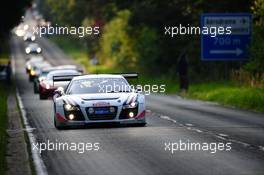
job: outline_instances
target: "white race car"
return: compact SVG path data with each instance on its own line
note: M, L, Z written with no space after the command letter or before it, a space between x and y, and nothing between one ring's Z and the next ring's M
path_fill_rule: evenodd
M130 86L126 78L132 78L137 77L137 74L128 74L118 75L108 74L94 75L85 75L72 78L66 89L60 88L57 89L53 98L54 104L54 124L57 129L61 129L68 126L81 126L94 123L108 123L131 124L141 126L146 126L145 111L145 97L143 94L139 93ZM60 76L57 80L54 76L54 82L59 81L67 81Z

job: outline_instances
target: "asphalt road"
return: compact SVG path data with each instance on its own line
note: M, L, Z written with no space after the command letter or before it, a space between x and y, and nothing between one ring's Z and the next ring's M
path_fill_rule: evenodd
M185 175L192 174L198 175L217 174L242 174L259 175L264 174L264 115L251 112L222 107L216 104L182 99L175 96L152 95L147 97L147 108L152 111L147 115L147 127L94 127L59 131L53 127L53 105L51 100L39 100L38 95L33 94L33 85L28 82L24 67L26 56L24 53L24 42L18 38L13 37L11 44L11 51L14 56L16 72L15 73L16 81L30 124L34 129L34 133L39 143L50 141L52 142L99 143L101 148L97 151L85 151L83 154L76 151L44 151L41 155L46 166L49 174L89 174L93 175L97 174L122 175L154 175L181 174ZM231 143L231 150L227 151L218 151L215 153L199 150L193 151L175 150L173 153L166 148L165 150L165 144L172 143L178 143L181 141L187 143ZM37 40L43 49L43 55L54 65L71 64L72 60L68 58L63 52L53 45L47 40L43 38Z

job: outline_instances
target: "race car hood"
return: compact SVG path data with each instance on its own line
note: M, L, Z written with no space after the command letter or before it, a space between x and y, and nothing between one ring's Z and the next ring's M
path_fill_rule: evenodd
M69 103L75 105L82 105L85 103L103 102L113 103L111 104L113 105L117 105L114 103L119 102L117 103L122 104L130 102L134 100L136 100L138 94L136 93L97 93L95 94L86 94L70 95L66 95L62 97L62 98L65 103Z

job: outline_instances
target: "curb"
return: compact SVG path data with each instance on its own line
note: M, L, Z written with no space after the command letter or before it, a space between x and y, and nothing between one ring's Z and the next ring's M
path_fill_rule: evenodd
M22 116L22 120L25 127L25 130L29 139L30 146L31 150L31 154L33 161L34 167L35 165L36 174L39 175L45 175L49 174L47 172L46 166L45 166L40 154L36 149L33 149L33 145L36 144L36 139L33 133L32 134L32 129L29 124L26 116L26 112L24 106L22 102L21 97L18 91L18 89L16 89L16 95L18 103L18 106Z

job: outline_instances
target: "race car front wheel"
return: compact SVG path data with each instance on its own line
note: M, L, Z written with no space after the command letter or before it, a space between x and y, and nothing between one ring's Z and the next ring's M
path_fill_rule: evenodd
M54 124L55 128L59 130L64 129L64 127L58 125L54 116Z
M46 99L48 98L44 95L40 93L39 96L39 97L42 101L42 99Z

